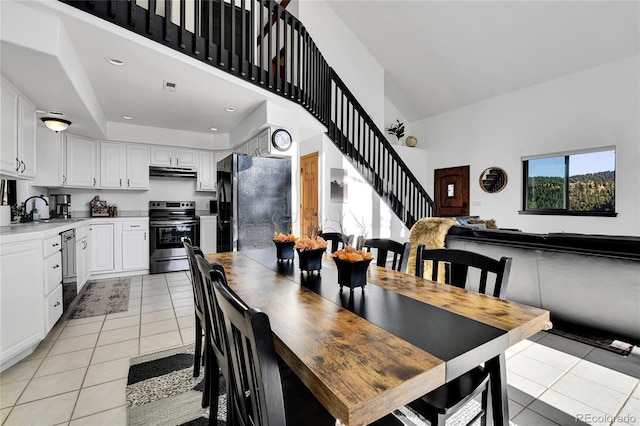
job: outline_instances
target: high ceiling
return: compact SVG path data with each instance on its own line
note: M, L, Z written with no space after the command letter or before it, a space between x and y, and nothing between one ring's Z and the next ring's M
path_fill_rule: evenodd
M468 1L335 0L329 2L331 7L385 69L385 97L410 121L414 121L610 62L638 54L640 42L640 10L638 1Z
M385 95L408 121L414 121L639 53L639 1L459 1L329 0L330 6L385 69ZM206 133L228 133L266 98L291 108L287 102L187 57L178 60L167 48L119 30L115 34L112 26L59 2L16 2L20 8L2 0L1 72L43 111L64 111L78 134L99 138L104 136L108 123L122 123ZM5 32L21 33L43 39L30 49L5 39ZM55 27L48 32L51 18L61 23L67 38L59 36ZM176 93L162 91L165 80L177 84ZM108 58L124 60L124 67L109 64ZM40 46L50 44L59 51L49 53ZM236 108L235 114L224 110L228 107Z

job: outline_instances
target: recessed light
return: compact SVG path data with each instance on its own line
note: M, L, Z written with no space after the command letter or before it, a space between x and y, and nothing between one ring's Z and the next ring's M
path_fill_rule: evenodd
M219 129L215 127L211 127L210 130L212 131L216 131Z
M121 60L113 58L106 58L109 63L115 66L123 66L124 64L125 63Z
M123 119L127 120L131 120L134 118L131 116L123 115L125 116L122 116Z
M236 110L233 108L228 107L224 109L226 110L225 111L229 112L233 112Z

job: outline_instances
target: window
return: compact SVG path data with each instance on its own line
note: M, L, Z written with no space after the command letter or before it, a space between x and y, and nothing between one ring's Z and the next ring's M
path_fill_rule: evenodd
M524 186L524 194L523 199L524 207L521 213L528 214L586 215L603 216L615 216L615 147L600 148L601 149L523 158Z

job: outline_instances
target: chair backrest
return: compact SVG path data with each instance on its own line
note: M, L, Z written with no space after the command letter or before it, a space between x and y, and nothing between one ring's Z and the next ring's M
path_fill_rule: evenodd
M213 286L225 326L231 367L233 378L234 395L243 396L234 398L235 415L238 424L246 426L286 425L282 385L277 356L273 341L272 333L268 316L259 310L246 306L233 291L220 280L212 280Z
M478 288L478 292L505 299L507 290L512 258L508 257L503 257L499 260L480 254L468 251L453 249L425 249L424 245L418 245L416 255L416 266L415 275L423 276L424 261L432 261L432 280L437 280L440 261L448 264L446 283L462 288L466 287L469 268L479 269L480 277ZM488 273L496 274L492 292L487 291Z
M335 252L339 248L343 248L349 245L353 244L354 235L348 235L336 232L329 232L325 233L323 232L320 236L328 242L331 241L331 252Z
M204 307L205 300L203 290L201 273L200 274L196 260L196 255L203 255L201 248L192 246L189 238L183 238L183 243L188 259L194 298L194 304L196 310L201 318L204 313L205 305Z
M406 272L409 255L411 247L411 243L407 242L403 243L394 240L377 238L375 239L365 239L363 246L367 251L371 251L371 247L377 249L376 260L376 265L387 267L387 259L390 252L393 255L391 263L391 269L402 272Z

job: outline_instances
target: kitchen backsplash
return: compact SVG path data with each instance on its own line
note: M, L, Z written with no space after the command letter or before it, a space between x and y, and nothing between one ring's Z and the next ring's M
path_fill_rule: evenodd
M196 192L194 180L166 179L152 179L149 184L149 189L144 191L126 190L115 190L60 188L48 188L31 186L27 181L18 182L17 194L19 204L31 195L70 194L71 198L70 210L73 216L80 217L90 216L88 203L97 195L109 204L116 204L118 208L118 216L124 216L128 214L132 216L140 215L136 212L143 212L147 214L149 201L196 201L196 210L209 211L209 201L215 198L215 193L209 192Z

